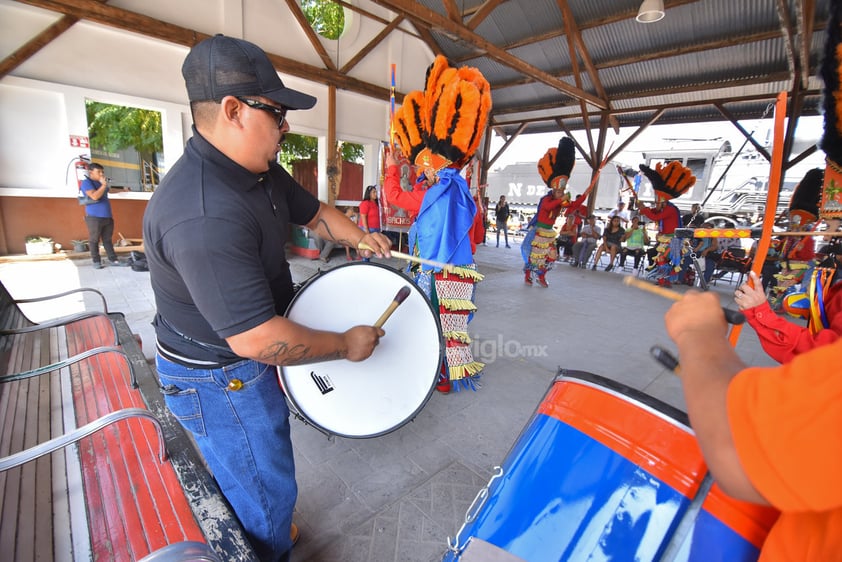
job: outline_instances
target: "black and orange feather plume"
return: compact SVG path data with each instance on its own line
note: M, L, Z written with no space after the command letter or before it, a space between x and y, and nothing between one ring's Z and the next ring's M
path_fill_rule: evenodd
M685 166L675 159L665 166L660 162L656 163L655 170L643 164L640 165L640 169L650 181L657 197L663 200L668 200L679 197L688 191L695 183L697 178L693 174L691 169Z
M547 186L554 189L559 187L564 188L575 163L575 145L573 141L570 137L562 137L559 142L557 147L550 148L538 162L538 171ZM564 185L559 185L558 180L565 179Z
M405 96L403 103L395 113L393 126L395 131L395 136L402 153L412 162L421 150L425 148L427 139L427 134L424 122L426 114L426 105L424 93L420 91L412 91Z
M439 55L428 70L425 94L426 100L428 142L427 146L432 153L440 156L460 168L472 157L478 146L484 132L491 106L491 97L489 84L478 70L470 67L452 68L444 57Z
M818 218L824 172L823 170L816 168L807 171L805 175L796 187L790 200L789 208L790 220L803 225L814 221ZM796 221L792 220L798 217Z

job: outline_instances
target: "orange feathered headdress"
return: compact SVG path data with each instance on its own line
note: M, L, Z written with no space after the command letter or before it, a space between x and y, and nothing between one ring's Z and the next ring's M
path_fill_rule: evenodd
M462 167L469 161L479 147L491 107L491 88L479 70L469 67L453 68L443 56L437 56L428 69L423 96L423 104L419 102L415 92L408 94L401 109L409 102L416 105L420 111L420 121L413 114L413 121L420 124L418 135L406 135L408 150L401 138L400 128L408 121L406 116L415 110L395 112L395 120L400 114L405 121L396 123L396 130L402 151L420 167L434 172L448 166ZM424 140L424 149L414 150L418 145L411 142L420 138Z

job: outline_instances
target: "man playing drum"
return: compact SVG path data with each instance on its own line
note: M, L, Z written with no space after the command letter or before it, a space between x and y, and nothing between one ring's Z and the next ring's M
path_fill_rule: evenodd
M763 562L790 560L840 560L842 548L842 423L842 365L839 361L842 345L840 341L813 349L794 358L790 363L770 368L749 367L742 362L726 338L728 329L717 293L689 291L665 316L667 332L677 345L681 360L680 374L690 421L710 470L721 489L734 498L760 504L770 504L782 512L764 543L759 560Z
M217 35L194 46L182 66L195 126L183 156L175 163L150 200L144 219L144 238L156 303L157 369L166 405L192 434L217 482L239 518L260 560L287 560L297 531L292 527L292 514L297 495L287 407L273 367L343 358L360 362L371 355L384 331L373 326L356 326L342 333L311 330L282 316L293 296L293 284L284 249L290 223L304 225L323 238L357 248L362 241L379 256L390 256L388 238L378 233L366 234L337 209L324 205L308 193L277 163L277 154L288 127L286 111L313 107L315 98L285 87L267 56L259 47L243 40Z

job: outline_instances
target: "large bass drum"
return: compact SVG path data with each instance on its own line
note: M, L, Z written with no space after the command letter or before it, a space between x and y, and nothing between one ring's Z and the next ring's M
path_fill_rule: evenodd
M343 332L357 325L373 325L393 300L402 287L409 286L410 294L383 325L386 334L367 360L359 362L338 360L293 366L279 367L279 380L295 414L327 434L353 438L371 438L391 432L415 418L433 393L444 349L439 321L426 295L405 275L389 267L374 263L345 264L318 274L306 282L289 305L286 315L292 321L314 329Z
M455 539L449 539L445 561L487 560L540 562L655 561L707 562L712 561L746 562L758 560L760 548L778 513L770 508L738 501L726 496L712 481L685 414L638 391L589 373L563 371L553 384L487 487L480 491Z

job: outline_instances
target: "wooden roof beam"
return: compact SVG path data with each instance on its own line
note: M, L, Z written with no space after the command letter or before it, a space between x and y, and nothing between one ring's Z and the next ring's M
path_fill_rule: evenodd
M454 0L441 0L441 1L449 19L461 25L463 22L463 17L461 13L455 4Z
M780 22L780 30L784 45L784 49L786 56L792 80L800 79L800 74L797 73L798 62L796 53L794 36L795 34L789 12L788 3L786 0L777 0L776 4L778 17Z
M307 37L309 42L320 58L325 67L329 70L337 70L336 65L322 44L318 34L309 23L299 4L296 0L286 0L287 7Z
M80 19L74 16L64 15L51 25L28 41L19 48L3 59L0 63L0 80L13 70L30 58L76 23Z
M703 52L714 49L738 46L743 46L748 43L780 38L780 29L775 30L760 32L750 35L742 36L737 39L718 40L684 46L672 47L649 53L614 59L593 65L596 71L632 64L678 56ZM493 89L499 89L518 86L537 82L533 79L527 78L504 83L498 83L492 86ZM570 70L554 74L560 78L571 75Z
M42 49L81 19L73 15L63 15L62 17L35 36L0 62L0 80L16 68ZM102 3L108 2L106 0L96 0Z
M384 25L389 25L390 20L381 17L368 11L362 9L344 0L331 0L336 4L344 8L359 14L374 21L376 21ZM417 34L400 27L398 27L397 30L417 39L421 39L421 37Z
M554 120L558 125L573 142L576 148L588 165L592 168L594 167L593 152L591 151L585 150L572 134L572 132L562 118L558 118ZM590 139L589 140L592 148L592 143Z
M486 0L483 4L478 7L470 19L466 22L465 26L473 32L491 13L494 9L506 0Z
M19 2L68 15L84 14L84 19L115 28L180 45L191 47L210 36L192 29L186 28L131 11L103 4L95 0L18 0ZM382 87L346 76L337 71L315 67L283 56L267 53L275 68L284 73L310 81L328 85L385 101L391 97L389 88ZM401 102L404 94L396 94L396 101Z
M616 156L622 152L641 134L650 126L657 122L666 110L662 108L654 111L653 115L631 135L619 146L612 151L608 156L609 161L613 160Z
M800 0L796 5L798 12L798 34L800 38L799 45L800 58L802 62L801 71L801 81L804 88L808 85L811 72L810 65L810 48L812 43L813 25L815 14L815 0Z
M428 47L434 55L444 54L443 52L430 31L423 23L415 19L410 18L412 26L414 27L420 38Z
M746 131L744 127L741 126L736 118L726 109L722 103L715 103L714 105L726 119L732 123L748 141L767 161L771 161L771 156L768 151L753 138L752 134Z
M489 169L496 161L514 141L526 127L526 124L524 123L507 139L502 147L498 151L491 159L488 163L487 166Z
M341 74L346 74L364 58L379 44L404 20L403 16L398 15L385 27L381 31L339 70Z
M521 73L532 77L554 88L574 97L582 99L602 109L606 108L605 102L596 96L573 86L556 78L550 74L525 62L476 34L462 25L457 24L442 15L411 0L372 0L377 3L413 19L417 24L427 27L437 28L470 44L474 44L487 53L489 57Z
M692 102L680 102L669 104L652 105L629 108L612 108L611 113L616 116L628 113L640 113L654 111L710 105L766 100L775 101L776 94L759 94L748 96L709 99ZM559 119L569 119L579 115L572 113L561 115L549 115L530 118L520 118L509 121L498 120L494 115L493 127L499 128L522 123L533 124L531 123L553 122ZM804 91L802 95L819 95L819 90ZM556 109L560 106L556 104L551 109ZM575 104L569 104L565 107L571 107Z

